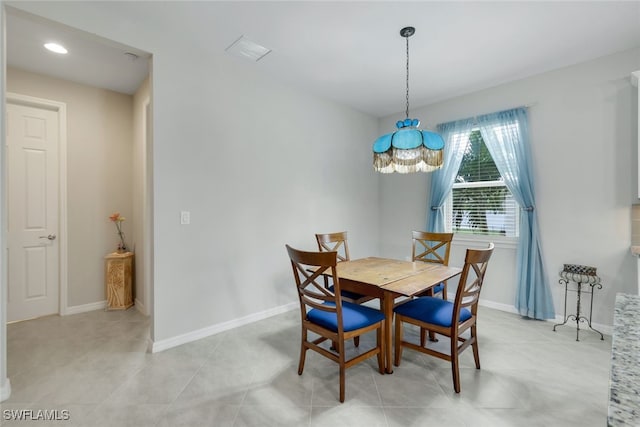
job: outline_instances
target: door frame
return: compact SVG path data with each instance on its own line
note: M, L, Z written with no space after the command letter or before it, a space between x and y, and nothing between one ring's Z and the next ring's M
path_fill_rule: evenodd
M59 140L58 147L59 168L58 185L58 213L59 257L58 261L59 267L59 294L58 311L59 315L66 315L68 311L67 299L68 287L68 243L67 235L68 231L67 226L67 126L66 103L10 92L6 92L5 104L15 104L44 109L56 112L58 117ZM4 198L5 207L9 205L10 201L5 191ZM3 170L5 170L7 158L3 158ZM3 136L4 145L7 143Z
M143 224L142 235L144 256L143 263L143 283L144 307L143 314L151 317L153 304L151 302L152 281L153 269L151 268L153 261L153 246L152 242L153 236L153 201L152 197L153 191L152 184L153 180L152 171L152 145L153 141L152 126L152 118L151 87L150 85L149 96L143 101L143 136L144 150L142 158L143 178L143 203L142 220Z

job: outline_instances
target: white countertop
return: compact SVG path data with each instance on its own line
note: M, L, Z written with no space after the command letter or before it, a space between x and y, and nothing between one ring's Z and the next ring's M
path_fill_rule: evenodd
M612 341L612 356L611 363L608 420L607 425L611 427L631 426L635 427L640 426L640 396L638 392L638 384L640 384L640 366L637 362L640 358L640 296L621 293L616 294L613 336Z

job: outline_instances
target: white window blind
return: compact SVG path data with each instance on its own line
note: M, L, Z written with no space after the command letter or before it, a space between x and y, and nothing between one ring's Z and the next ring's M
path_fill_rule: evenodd
M492 235L501 235L507 237L518 237L518 231L519 207L508 190L483 140L479 130L473 130L465 147L462 162L454 183L452 191L445 205L445 227L448 232L467 234Z

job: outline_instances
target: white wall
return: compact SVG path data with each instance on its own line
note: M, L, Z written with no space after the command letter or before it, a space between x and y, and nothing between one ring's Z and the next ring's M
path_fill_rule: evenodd
M68 308L105 301L104 274L104 256L116 250L119 240L115 226L107 217L117 210L127 219L123 224L126 243L131 246L133 238L132 199L132 96L92 87L12 68L7 68L7 89L12 92L67 103L67 188L68 272Z
M153 161L154 185L154 340L160 341L293 302L294 294L283 244L313 249L313 232L349 230L353 258L377 252L381 241L383 255L408 256L410 230L424 228L429 175L377 177L371 169L371 156L361 156L377 135L375 119L273 82L256 71L256 64L242 62L205 46L190 46L186 49L179 31L167 31L149 19L154 7L170 7L152 2L131 10L124 20L117 3L19 3L18 7L154 54L153 88L154 132ZM543 247L558 312L563 292L554 279L563 262L596 265L605 285L596 303L594 321L611 325L614 293L633 289L635 266L628 253L630 238L630 203L636 201L634 185L636 149L632 142L632 95L628 75L639 66L637 50L505 85L412 111L428 125L531 103L530 120ZM513 304L514 250L500 247L493 259L483 297L501 304ZM191 211L191 226L179 225L179 211ZM380 131L392 129L395 116L381 122ZM464 249L457 246L451 262L459 263Z
M262 78L247 64L212 55L201 57L177 47L167 55L154 49L154 97L155 279L156 341L196 329L238 318L293 302L295 294L284 244L310 249L314 247L313 233L349 229L354 254L366 254L377 242L377 182L368 156L362 154L375 135L376 121L352 110L295 91ZM180 210L191 211L191 226L179 225Z
M123 18L116 3L17 3L20 8L149 52L153 53L153 109L154 241L153 338L156 342L295 302L290 268L284 247L285 243L308 249L315 248L313 233L348 229L350 236L350 248L353 256L369 255L378 244L378 180L371 167L370 144L376 136L377 121L369 116L290 88L260 75L254 63L248 63L202 46L187 45L180 39L181 31L168 31L148 17L156 7L171 7L165 3L150 3ZM179 213L184 210L191 212L191 225L180 225Z
M598 291L594 305L593 322L612 326L614 301L616 292L636 293L636 260L630 255L631 227L631 204L637 202L637 94L632 89L629 75L640 66L640 49L635 49L602 58L413 110L410 115L419 118L432 129L435 124L530 104L529 119L537 201L537 209L544 259L554 297L556 312L562 316L564 297L563 287L558 284L558 273L565 262L596 266L604 288ZM381 180L381 213L383 254L393 256L406 256L410 248L410 232L412 228L423 229L426 225L426 202L429 189L429 175L384 176ZM515 281L515 249L497 248L490 264L482 297L489 302L513 306ZM453 248L451 261L454 265L462 263L466 243ZM381 121L380 132L389 131L399 116L395 115ZM574 305L567 310L576 313Z

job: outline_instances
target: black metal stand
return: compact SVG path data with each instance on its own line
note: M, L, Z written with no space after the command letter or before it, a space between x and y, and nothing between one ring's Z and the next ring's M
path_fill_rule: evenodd
M586 322L589 328L600 335L602 340L604 340L603 334L599 331L593 328L591 324L592 319L593 297L594 288L602 289L602 285L599 283L588 283L578 282L568 279L563 278L559 280L559 284L564 284L565 288L564 317L565 317L564 322L554 325L553 330L555 332L557 326L564 326L570 319L575 320L577 329L576 332L576 341L579 341L580 323L582 321ZM576 314L571 314L567 315L567 295L569 282L574 282L577 286L577 301ZM583 292L591 294L590 300L589 317L581 316L581 302L582 286L583 284L588 285L591 290Z

